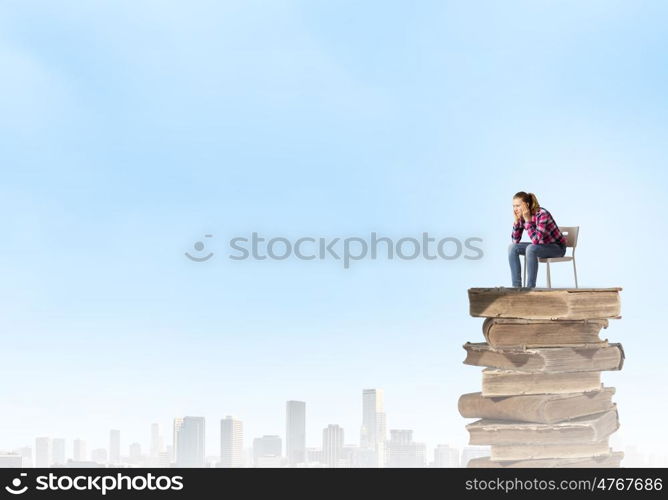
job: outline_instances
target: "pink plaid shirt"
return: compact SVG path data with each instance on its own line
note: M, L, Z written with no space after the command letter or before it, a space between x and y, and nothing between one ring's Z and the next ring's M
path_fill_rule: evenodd
M526 229L529 236L533 244L547 244L554 243L566 245L566 239L561 232L549 211L541 206L538 211L532 216L530 221L525 221L522 217L514 224L511 236L514 243L519 243L521 239L523 230Z

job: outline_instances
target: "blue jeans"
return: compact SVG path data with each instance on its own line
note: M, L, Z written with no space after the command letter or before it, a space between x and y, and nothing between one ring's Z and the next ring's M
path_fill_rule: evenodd
M567 248L556 243L546 244L533 244L526 242L516 243L510 244L508 248L508 255L511 273L512 283L513 287L522 287L520 256L526 254L527 278L527 288L535 288L538 269L538 258L557 257L564 257Z

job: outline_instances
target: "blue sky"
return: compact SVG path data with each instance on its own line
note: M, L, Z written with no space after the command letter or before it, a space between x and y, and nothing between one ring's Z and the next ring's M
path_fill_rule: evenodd
M218 420L229 413L243 419L247 438L284 432L284 401L307 400L307 443L316 446L329 422L344 426L346 443L358 443L363 387L384 387L389 428L411 428L419 442L465 444L467 436L455 405L459 394L479 389L480 370L463 364L463 342L482 339L481 320L468 317L467 288L511 285L506 254L510 231L511 196L518 190L533 191L561 225L581 225L577 254L581 287L622 286L622 316L604 332L610 340L622 342L628 355L624 371L603 376L616 389L621 421L619 443L662 449L667 431L646 427L647 419L666 411L666 331L658 315L665 302L666 269L661 263L667 242L660 214L666 210L667 65L666 3L621 1L410 2L284 1L230 2L4 2L0 8L0 121L2 240L0 247L0 327L6 383L0 395L4 410L0 449L30 444L37 434L88 439L90 448L106 446L108 428L121 428L124 448L134 440L148 446L149 425L181 415L207 416L208 454L217 454ZM231 261L224 256L225 240L255 231L267 236L367 237L371 231L390 237L481 237L485 258L475 261L360 261L345 271L337 261ZM209 232L216 257L203 264L189 262L182 254ZM569 266L554 267L554 286L572 286Z

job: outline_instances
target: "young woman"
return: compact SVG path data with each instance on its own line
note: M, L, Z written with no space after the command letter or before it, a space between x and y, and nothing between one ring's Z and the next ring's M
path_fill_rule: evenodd
M508 248L508 254L513 288L522 286L520 255L526 255L527 288L535 288L538 268L538 258L555 257L561 257L565 255L566 249L566 240L549 211L539 205L535 194L521 191L513 195L513 205L514 221L512 231L512 242ZM519 243L525 228L532 243Z

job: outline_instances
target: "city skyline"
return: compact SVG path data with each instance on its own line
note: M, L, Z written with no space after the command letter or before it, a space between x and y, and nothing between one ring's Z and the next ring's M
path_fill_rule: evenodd
M412 438L413 430L390 429L393 438L387 441L385 434L384 391L380 389L363 389L359 431L359 444L344 440L344 429L338 424L328 424L322 431L321 447L307 447L305 433L307 409L306 401L286 400L285 435L265 435L253 438L251 446L244 442L243 421L228 415L220 419L219 448L218 459L212 464L209 459L216 455L205 446L206 418L188 415L173 418L171 429L162 429L158 423L150 423L147 448L143 448L140 442L127 443L128 455L121 454L122 432L118 429L109 430L109 449L96 448L87 453L85 440L76 437L72 442L73 451L71 460L78 462L94 461L114 465L134 465L141 464L153 466L202 467L206 465L222 467L235 467L248 466L248 451L253 455L252 466L269 467L292 466L309 463L307 453L319 458L320 465L331 467L344 466L382 467L388 464L428 463L425 459L425 443L418 443L421 459L417 462L411 462L406 450L414 446ZM65 438L38 437L35 441L35 466L62 463L65 456ZM292 454L306 459L299 462L292 461L286 444L291 440ZM378 453L384 454L386 440L390 450L387 457L379 458ZM392 449L396 449L403 458L391 459ZM167 446L164 437L169 432L172 436L172 444ZM143 454L141 449L150 450L148 454ZM59 453L53 451L57 442Z
M306 459L299 462L291 462L287 442L293 437L297 450L306 440L302 434L307 418L307 402L291 400L285 402L285 431L283 435L262 434L245 440L242 420L229 415L208 424L210 429L218 426L219 449L207 448L205 438L207 421L205 417L188 415L173 418L171 428L165 428L154 422L147 426L146 443L136 441L123 443L121 429L109 430L109 447L87 449L87 441L78 437L71 440L71 454L66 453L66 438L43 436L34 438L34 452L30 446L23 446L10 451L0 448L0 464L13 463L11 453L29 454L33 466L46 467L56 464L67 465L69 460L84 466L92 462L112 466L181 467L279 467L302 466L351 467L463 467L470 458L489 455L489 446L457 446L441 443L429 448L424 442L416 442L413 437L414 430L389 428L389 439L385 434L384 389L362 389L359 441L355 443L345 439L345 428L332 422L322 428L320 446L304 446L302 456ZM668 456L642 455L635 446L629 446L630 456L625 458L630 464L641 464L648 460L656 465L668 466ZM171 434L173 439L168 445L165 436ZM377 453L379 449L384 450L380 459ZM121 449L127 449L127 454L122 453Z

